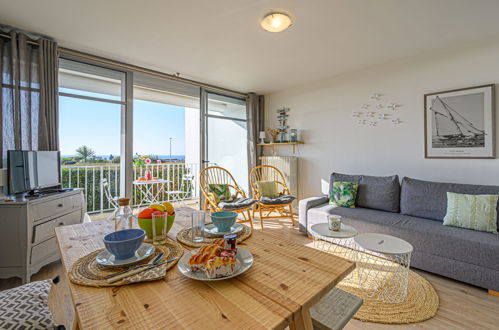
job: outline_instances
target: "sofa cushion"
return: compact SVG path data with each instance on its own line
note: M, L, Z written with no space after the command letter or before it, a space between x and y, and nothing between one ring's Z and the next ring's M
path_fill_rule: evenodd
M361 233L370 232L381 233L395 236L405 240L414 246L413 250L449 259L468 263L499 271L499 236L495 234L445 226L440 222L394 213L362 208L351 209L325 205L321 207L310 209L308 213L308 229L315 223L325 222L328 214L342 215L344 223L353 226Z
M449 183L433 182L414 179L406 177L402 180L401 191L400 210L402 214L439 221L443 221L447 211L447 192L478 195L483 194L499 195L499 186L477 185ZM499 202L496 209L499 212Z
M479 195L459 194L448 192L447 197L448 202L447 209L447 213L443 220L443 224L449 226L453 226L494 233L497 233L497 212L496 207L499 199L499 195Z
M358 196L356 205L360 207L382 210L392 212L399 212L400 194L400 184L398 175L382 177L378 176L369 176L363 175L360 182Z
M341 181L334 180L332 184L333 188L329 203L333 205L345 207L354 208L356 204L356 201L359 184L357 183Z
M330 197L331 195L332 183L335 181L344 181L358 183L359 185L356 202L356 206L361 207L382 210L392 212L399 212L400 198L400 183L397 175L391 176L379 176L357 175L350 175L338 173L332 173L330 184Z

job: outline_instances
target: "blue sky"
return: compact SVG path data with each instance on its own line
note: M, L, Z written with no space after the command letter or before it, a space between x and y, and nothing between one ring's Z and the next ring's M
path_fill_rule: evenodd
M111 154L118 155L120 151L120 129L121 105L61 96L59 100L60 122L60 147L62 155L75 155L75 149L82 145L86 145L94 150L97 155L107 155ZM185 144L185 119L183 107L168 105L146 101L134 100L134 152L143 155L169 155L169 138L172 137L172 155L183 155Z

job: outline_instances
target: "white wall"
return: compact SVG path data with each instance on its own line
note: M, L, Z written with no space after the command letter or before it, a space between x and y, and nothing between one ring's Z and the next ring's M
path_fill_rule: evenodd
M474 160L470 159L424 159L424 128L423 95L427 93L499 82L499 40L493 42L465 45L457 49L450 49L427 55L423 55L286 90L266 96L266 127L276 127L275 110L283 106L291 108L289 126L299 129L299 138L305 142L297 152L299 158L299 197L303 198L315 195L326 189L329 176L332 171L355 174L384 175L396 175L438 181L499 185L499 159ZM380 103L395 102L404 105L397 110L403 123L396 126L385 122L375 127L360 127L352 116L352 111L357 111L362 104L370 101L369 96L377 92L385 94ZM292 154L292 149L288 146L275 147L277 154ZM495 118L499 118L499 109ZM496 126L499 131L499 119Z

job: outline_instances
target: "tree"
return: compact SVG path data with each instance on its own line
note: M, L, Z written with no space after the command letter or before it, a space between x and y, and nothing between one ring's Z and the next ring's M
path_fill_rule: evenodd
M88 159L95 155L95 151L93 150L89 147L85 145L79 147L75 150L77 154L77 157L81 159L85 164L88 160Z

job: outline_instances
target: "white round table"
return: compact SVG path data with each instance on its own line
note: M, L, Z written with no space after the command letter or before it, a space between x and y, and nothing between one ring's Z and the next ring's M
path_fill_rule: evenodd
M357 264L360 284L368 296L387 303L399 303L405 300L407 296L408 279L411 255L413 248L411 244L399 238L389 235L373 233L358 234L354 239L359 252L357 255Z
M355 261L356 252L355 249L355 245L353 239L358 233L356 229L343 223L342 223L339 231L334 231L330 230L327 223L319 223L311 226L309 231L312 235L314 242L314 247L322 250L326 252L329 252L344 258Z
M146 204L154 204L160 202L160 198L164 191L164 185L170 183L171 181L163 179L155 179L153 180L134 180L132 184L136 187L140 194L140 200L138 204L140 206Z

